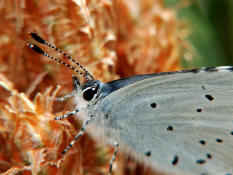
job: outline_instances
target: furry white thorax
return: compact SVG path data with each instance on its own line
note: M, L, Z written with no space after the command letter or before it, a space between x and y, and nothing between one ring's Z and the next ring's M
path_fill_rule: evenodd
M74 103L76 104L76 108L84 108L80 112L76 114L76 116L84 122L89 119L90 119L90 116L93 115L93 119L87 126L86 130L94 139L98 141L101 140L105 143L109 143L108 139L106 139L109 134L108 135L107 128L103 126L107 126L108 125L104 124L106 121L102 112L103 111L99 111L98 108L100 101L98 101L99 99L104 97L103 94L105 93L101 92L102 87L106 86L106 83L100 82L99 83L99 90L96 97L93 100L87 101L83 98L83 90L81 87L81 85L79 85L77 90L75 90L74 95Z

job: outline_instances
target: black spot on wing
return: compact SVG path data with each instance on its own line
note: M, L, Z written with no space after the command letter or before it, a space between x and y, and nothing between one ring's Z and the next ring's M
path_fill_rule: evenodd
M150 150L149 150L145 152L145 155L148 157L150 157L152 153Z
M208 173L201 173L201 175L208 175Z
M168 125L170 126L167 127L167 131L173 131L173 126Z
M172 161L172 163L174 166L178 164L179 159L178 155L174 155L174 157Z
M157 104L155 103L151 103L151 106L152 108L156 108Z
M206 141L205 140L201 140L198 142L202 145L205 145L206 143Z
M109 119L109 114L105 114L104 117L104 119Z
M205 99L206 97L209 101L213 101L214 99L214 97L210 95L205 95Z
M201 89L204 90L206 89L205 86L201 86Z
M223 142L223 140L219 138L218 139L217 137L216 142L221 143Z
M196 163L201 165L207 162L203 159L199 159L195 161L197 162Z
M199 112L202 112L202 109L199 108L195 111Z
M212 155L209 153L207 153L206 156L208 159L212 159Z
M233 131L232 130L230 134L233 135Z

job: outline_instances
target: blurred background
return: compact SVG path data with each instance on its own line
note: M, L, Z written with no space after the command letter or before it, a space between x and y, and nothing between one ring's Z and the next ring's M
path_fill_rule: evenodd
M71 75L75 73L63 66L35 53L26 46L27 43L36 43L50 54L59 58L66 62L71 64L67 59L50 48L39 44L31 38L27 33L33 31L51 43L70 54L77 61L83 65L93 74L96 79L107 81L138 74L177 70L198 67L207 67L227 65L233 65L233 0L137 0L33 0L0 0L0 173L5 175L12 174L107 174L110 160L114 149L103 144L98 140L94 140L88 134L84 135L66 155L61 156L60 152L68 145L80 128L80 123L74 116L61 121L54 121L53 118L73 110L75 106L71 101L61 103L54 101L54 97L66 95L72 91L72 82ZM156 174L136 161L120 152L113 168L114 174L123 175Z
M183 54L182 67L188 67L192 66L196 67L207 66L228 65L232 65L233 61L233 1L229 0L203 0L186 1L180 0L166 0L166 5L173 8L177 9L176 12L178 19L184 21L188 26L190 32L187 38L192 47L192 51L191 55Z

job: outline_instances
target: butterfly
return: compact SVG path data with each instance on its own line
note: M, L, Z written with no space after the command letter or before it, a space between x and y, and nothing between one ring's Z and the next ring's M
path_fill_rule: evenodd
M77 139L88 129L91 134L97 137L104 136L108 142L115 146L114 154L110 162L109 174L112 172L112 166L116 156L118 149L144 163L159 172L170 174L216 175L229 175L233 173L233 66L227 66L186 70L178 71L139 75L112 81L106 83L95 79L85 68L70 57L70 56L49 43L32 31L31 35L35 40L52 48L64 55L82 69L82 72L66 63L50 55L34 44L28 44L29 47L35 51L72 69L82 76L87 81L84 83L80 83L76 76L73 76L74 91L73 95L77 104L77 108L73 111L65 115L55 118L55 120L63 119L69 116L80 112L84 112L83 119L84 121L81 130L63 152L66 153L74 144Z

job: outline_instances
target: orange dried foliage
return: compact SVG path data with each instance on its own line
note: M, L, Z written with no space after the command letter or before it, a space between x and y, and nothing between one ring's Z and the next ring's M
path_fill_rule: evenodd
M34 42L27 33L33 30L51 43L73 55L75 60L84 65L99 80L108 81L122 77L138 74L174 70L180 68L179 60L181 53L181 45L182 39L179 33L179 24L173 11L165 8L162 0L148 0L134 1L112 0L114 1L99 0L9 0L0 2L0 173L7 174L106 174L109 166L108 161L112 155L112 151L87 136L83 136L65 156L60 156L61 152L79 130L79 124L73 117L60 121L54 121L55 113L63 109L65 104L54 103L54 97L63 95L72 91L71 71L61 65L52 62L46 58L35 53L25 46L27 42ZM145 170L142 165L136 166L134 162L118 156L114 169L115 174L151 174L149 170ZM60 58L62 56L51 49L41 46L51 54ZM52 89L59 84L63 88L58 92L60 88Z

